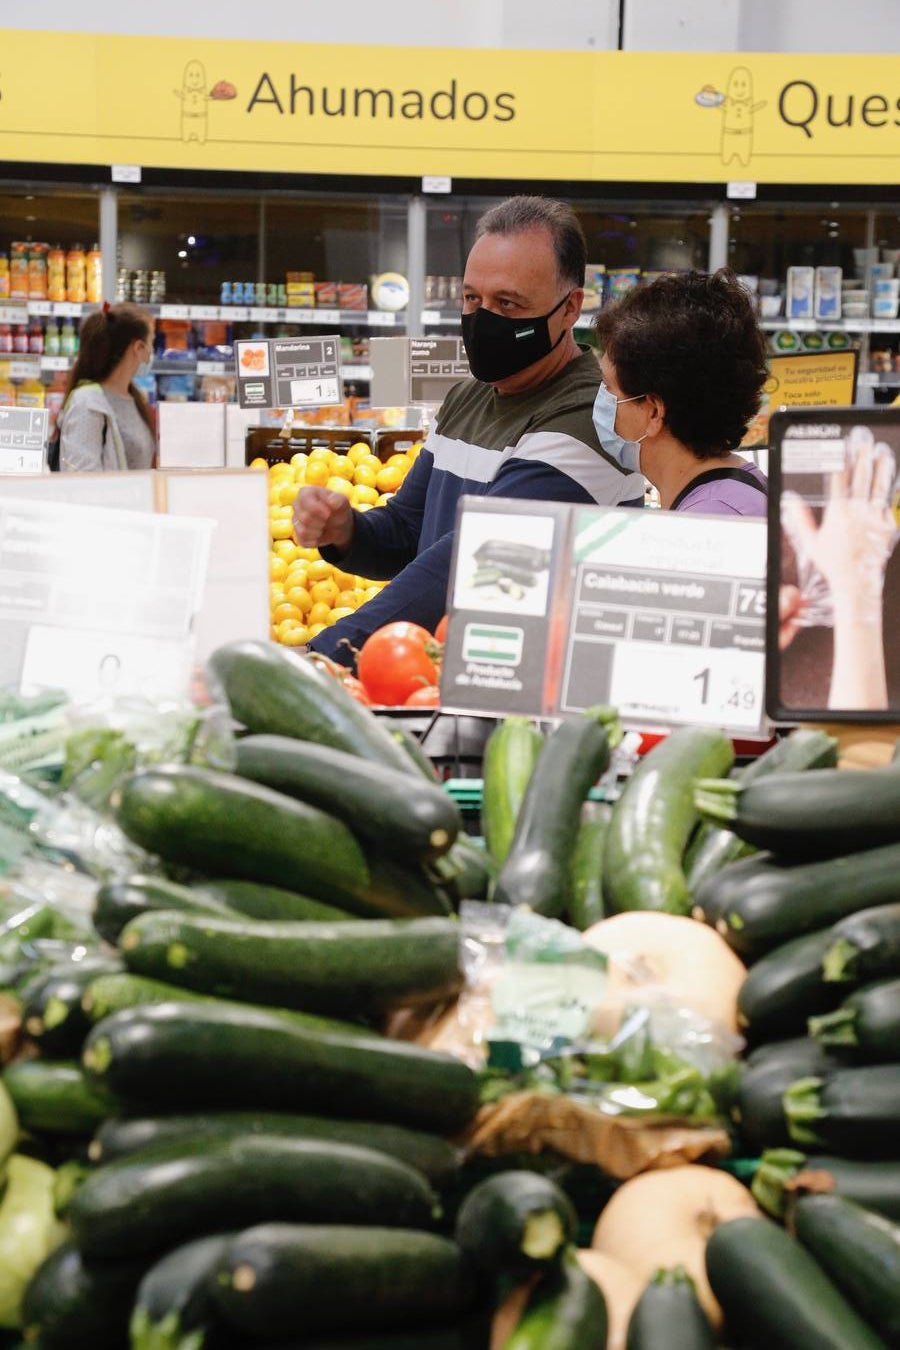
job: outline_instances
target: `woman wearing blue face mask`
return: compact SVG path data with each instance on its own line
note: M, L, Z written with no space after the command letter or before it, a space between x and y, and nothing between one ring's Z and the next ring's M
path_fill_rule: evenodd
M713 275L695 272L663 276L651 284L634 289L620 301L601 310L594 324L600 344L603 381L594 405L594 423L603 451L631 472L639 469L659 492L662 508L709 514L766 516L767 486L764 474L736 452L759 405L767 374L765 338L758 325L749 293L725 268Z
M73 471L152 468L156 458L156 439L147 401L133 382L135 377L149 373L153 355L154 328L152 316L138 306L124 304L108 306L88 316L81 326L79 352L69 378L66 397L58 422L59 469Z

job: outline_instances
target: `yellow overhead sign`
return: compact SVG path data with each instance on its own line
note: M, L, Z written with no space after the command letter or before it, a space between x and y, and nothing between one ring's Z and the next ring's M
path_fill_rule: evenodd
M852 347L844 350L778 352L769 358L769 378L764 387L761 409L751 423L742 444L745 449L766 447L769 443L769 420L771 413L781 407L848 406L855 402L857 377L858 351ZM796 335L786 330L791 338L797 341Z
M896 56L491 50L348 46L68 33L0 29L0 161L127 164L164 168L535 180L814 183L895 183L900 146L900 75Z

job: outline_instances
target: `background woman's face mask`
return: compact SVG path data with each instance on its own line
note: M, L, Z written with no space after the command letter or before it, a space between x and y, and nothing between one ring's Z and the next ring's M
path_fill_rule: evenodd
M622 468L629 472L640 472L640 443L645 437L646 433L635 441L628 441L616 432L615 425L618 404L643 399L646 395L632 396L627 398L617 399L601 381L595 400L593 411L593 421L601 446L606 454L610 455Z
M564 328L555 342L551 340L548 321L568 300L570 291L545 315L521 319L513 319L480 306L471 313L464 313L461 318L463 340L471 372L475 378L487 383L494 383L518 373L550 353L562 340L567 330Z

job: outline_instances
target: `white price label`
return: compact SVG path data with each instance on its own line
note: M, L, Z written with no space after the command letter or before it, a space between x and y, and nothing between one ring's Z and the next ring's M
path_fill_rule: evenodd
M181 304L164 304L160 306L160 317L167 319L187 320L190 316L189 306Z
M398 320L398 315L392 312L370 311L368 317L369 325L373 327L391 327L396 325Z
M338 403L341 396L338 378L322 378L318 379L293 379L290 385L292 406L296 407L307 406L328 405Z
M423 310L421 317L421 322L425 325L439 325L442 321L442 316L440 311L436 310Z
M609 697L628 721L648 725L678 723L724 726L750 732L758 731L762 717L764 682L764 654L760 652L743 652L723 648L660 646L651 661L643 644L619 644L616 651Z
M40 371L40 360L37 356L32 359L14 360L9 365L10 378L14 380L25 380L33 378Z
M115 164L111 166L111 181L115 183L140 183L142 180L142 173L141 166L129 164Z
M190 307L190 317L197 320L214 321L219 320L220 316L220 310L218 306L200 305Z
M40 473L43 468L44 456L43 449L0 446L0 474L31 474Z
M210 375L221 376L229 373L233 373L233 367L228 367L224 361L208 361L198 360L196 370L198 375Z
M336 309L320 309L316 311L316 322L320 323L327 326L338 326L341 322L342 316L340 311Z
M61 317L80 317L81 315L83 306L79 303L73 302L54 302L52 307L54 315Z
M41 369L47 371L65 371L69 369L71 364L71 359L66 356L43 355L40 361Z
M0 323L13 324L20 324L27 323L28 319L28 310L25 304L20 305L11 304L7 305L0 305Z
M262 307L252 306L249 310L249 320L252 322L267 322L270 311Z
M251 311L249 307L239 306L231 306L222 308L222 317L225 321L236 322L247 322L251 317Z
M37 317L42 317L52 315L52 303L48 300L34 300L28 302L28 311L30 315Z

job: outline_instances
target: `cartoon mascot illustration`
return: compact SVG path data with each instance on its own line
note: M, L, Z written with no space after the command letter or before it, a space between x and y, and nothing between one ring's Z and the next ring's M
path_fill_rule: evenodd
M206 71L201 61L191 60L186 63L181 90L174 91L181 101L181 138L183 142L197 142L203 144L207 139L208 113L208 97Z
M746 168L750 163L753 151L754 114L766 106L766 100L753 102L753 79L751 71L745 66L738 66L731 71L724 94L707 84L695 97L694 101L701 107L721 109L722 117L721 140L721 161L726 166L735 161Z

